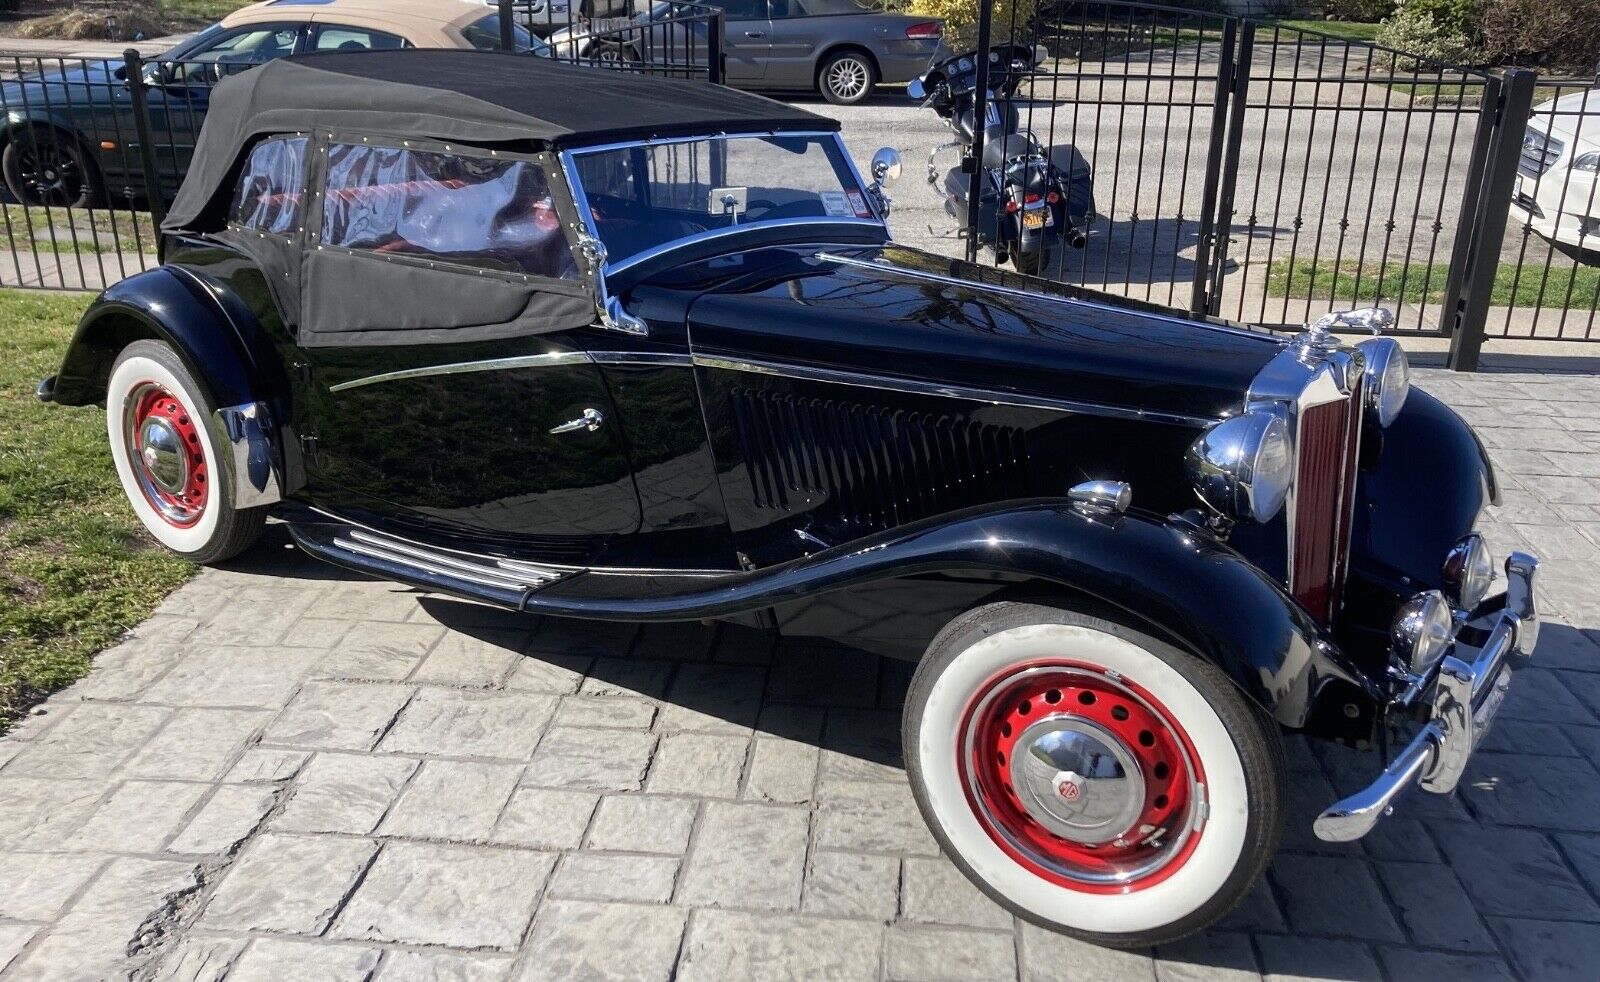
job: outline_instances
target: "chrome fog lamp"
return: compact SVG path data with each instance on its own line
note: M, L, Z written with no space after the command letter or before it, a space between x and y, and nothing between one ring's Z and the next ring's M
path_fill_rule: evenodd
M1427 591L1416 595L1400 607L1391 629L1391 639L1395 653L1404 660L1411 675L1422 676L1436 665L1448 650L1452 642L1453 619L1449 603L1440 591Z
M1357 347L1364 353L1367 407L1381 427L1388 427L1398 415L1408 396L1410 385L1409 364L1405 352L1393 338L1373 338L1358 342Z
M1265 523L1276 515L1286 500L1293 474L1293 460L1287 427L1279 417L1270 413L1252 412L1214 424L1194 442L1186 456L1186 465L1198 497L1217 514L1230 519L1251 519Z
M1477 607L1487 595L1495 577L1495 570L1493 557L1483 536L1473 532L1460 540L1448 553L1442 572L1444 589L1456 607L1469 611Z

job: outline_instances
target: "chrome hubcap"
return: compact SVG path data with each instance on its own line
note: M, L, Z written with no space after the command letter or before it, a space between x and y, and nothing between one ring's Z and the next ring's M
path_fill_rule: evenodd
M831 85L835 92L841 96L850 97L859 94L865 84L867 76L865 66L853 60L844 60L835 64L831 74Z
M1012 753L1011 781L1026 812L1038 823L1063 838L1085 844L1113 842L1127 832L1140 815L1145 799L1145 784L1132 750L1112 733L1090 721L1063 715L1043 718L1025 730Z
M178 494L183 490L188 474L187 454L183 451L181 438L168 420L158 417L149 417L142 424L138 434L139 452L146 469L154 483L162 490L170 494Z

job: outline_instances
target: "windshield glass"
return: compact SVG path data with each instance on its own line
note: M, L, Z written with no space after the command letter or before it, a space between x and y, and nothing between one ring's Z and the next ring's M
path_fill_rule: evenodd
M837 139L832 134L821 136L763 136L719 137L573 153L577 172L594 226L613 264L667 243L709 231L790 219L877 221Z

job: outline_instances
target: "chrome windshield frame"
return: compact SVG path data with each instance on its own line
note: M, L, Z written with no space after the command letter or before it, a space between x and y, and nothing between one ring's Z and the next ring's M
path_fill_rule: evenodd
M762 139L773 137L832 138L860 192L866 197L875 217L871 219L835 217L831 216L766 220L722 229L713 229L665 242L616 261L606 261L606 273L616 273L686 245L741 234L751 228L772 228L853 225L887 231L886 222L866 193L867 184L837 131L775 130L702 134L691 136L624 141L569 148L559 152L558 158L584 228L592 236L603 241L598 228L594 222L586 191L577 171L576 157L636 147L649 147L708 141L749 138Z

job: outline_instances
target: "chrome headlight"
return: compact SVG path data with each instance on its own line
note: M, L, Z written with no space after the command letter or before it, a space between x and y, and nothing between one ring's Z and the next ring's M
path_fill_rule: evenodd
M1281 419L1271 413L1251 412L1215 424L1197 439L1186 455L1186 465L1198 496L1209 508L1226 518L1267 522L1282 509L1293 477L1293 459L1287 427Z
M1440 591L1427 591L1416 595L1400 607L1391 629L1391 640L1396 654L1404 660L1410 673L1417 676L1424 675L1436 665L1449 648L1452 641L1453 620L1449 603Z
M1448 553L1442 573L1445 590L1458 608L1469 611L1477 607L1487 595L1495 577L1494 560L1485 540L1479 533L1472 533L1462 539Z
M1388 427L1398 415L1406 400L1410 387L1409 364L1405 352L1393 338L1372 338L1357 343L1365 358L1365 373L1367 406L1381 427Z
M1571 166L1573 170L1593 173L1600 172L1600 152L1588 153L1578 157Z

